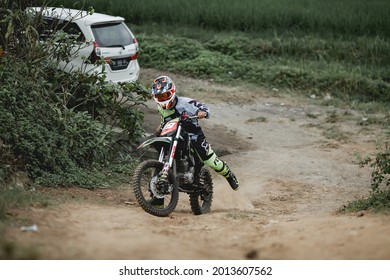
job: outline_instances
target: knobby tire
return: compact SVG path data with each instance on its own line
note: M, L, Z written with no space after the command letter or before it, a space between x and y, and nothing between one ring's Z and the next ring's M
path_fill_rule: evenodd
M147 176L148 169L153 170L153 174L158 174L163 168L163 163L156 160L148 160L143 162L138 166L134 172L132 180L134 194L139 205L148 213L155 216L162 217L168 216L176 207L178 202L179 196L179 192L177 186L175 186L175 182L172 192L168 195L165 195L164 199L166 202L169 198L169 201L167 205L164 204L164 208L159 209L155 207L150 203L151 195L145 195L145 191L148 183L149 183L153 176ZM142 181L142 180L146 174L146 178L150 177L148 181ZM169 180L174 181L173 175Z

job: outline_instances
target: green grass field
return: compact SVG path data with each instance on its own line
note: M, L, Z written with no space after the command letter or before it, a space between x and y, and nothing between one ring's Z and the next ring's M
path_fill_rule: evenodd
M219 30L257 31L262 32L267 29L296 30L307 32L313 32L363 35L368 34L390 36L390 3L386 0L330 0L326 1L316 0L264 0L260 1L256 0L149 0L136 1L122 0L85 0L85 6L93 6L95 10L125 17L129 22L139 25L153 22L177 25L194 26ZM75 6L74 1L54 1L54 3L61 4L67 7ZM81 7L79 2L76 6Z
M265 0L261 1L249 0L234 1L230 0L193 1L187 0L151 0L135 1L115 0L108 2L101 0L85 1L84 7L93 6L96 11L125 17L129 25L140 43L141 49L139 60L141 67L149 67L177 72L201 78L212 78L217 81L226 82L247 82L270 88L283 88L311 94L329 94L348 101L390 103L390 2L386 0L365 1L361 0L341 0L325 1L315 0L277 1ZM80 8L80 4L75 6L72 1L57 1L57 5Z

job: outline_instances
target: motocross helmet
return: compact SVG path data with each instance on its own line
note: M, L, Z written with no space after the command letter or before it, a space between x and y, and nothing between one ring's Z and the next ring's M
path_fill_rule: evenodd
M153 81L152 88L152 94L154 99L157 103L162 109L171 109L174 103L176 95L175 93L176 89L175 90L175 85L172 80L172 79L167 76L161 76L157 78Z

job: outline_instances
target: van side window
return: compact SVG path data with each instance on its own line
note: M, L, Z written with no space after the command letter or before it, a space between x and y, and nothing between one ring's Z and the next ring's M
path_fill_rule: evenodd
M76 23L67 21L61 21L57 19L47 18L45 18L42 25L38 28L38 32L41 40L45 40L50 36L51 36L56 32L60 30L61 30L71 35L77 35L77 42L83 42L85 41L85 37L80 29Z
M76 37L78 42L83 42L85 41L85 37L77 24L73 22L69 22L65 21L61 23L60 23L58 27L58 29L62 29L65 32L71 35L79 35Z
M55 28L57 24L55 23L54 19L46 18L44 18L42 24L39 25L37 29L39 36L40 40L42 40L44 41L50 37L54 32Z

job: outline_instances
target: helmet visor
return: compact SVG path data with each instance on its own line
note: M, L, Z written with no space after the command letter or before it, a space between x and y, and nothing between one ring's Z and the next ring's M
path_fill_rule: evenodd
M168 91L169 92L166 92L155 95L155 99L160 102L166 101L170 99L172 97L172 93Z

